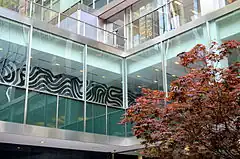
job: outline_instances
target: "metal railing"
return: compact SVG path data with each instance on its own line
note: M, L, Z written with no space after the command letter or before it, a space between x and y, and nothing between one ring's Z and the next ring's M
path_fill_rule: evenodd
M2 5L0 4L1 7L7 8L16 12L20 13L21 15L29 17L33 19L42 21L48 23L57 27L86 37L115 47L120 49L123 50L125 49L126 38L118 34L104 29L77 19L66 14L59 12L56 11L52 9L41 5L32 1L33 0L29 0L25 2L24 6L20 6L19 4L12 4L11 2L11 6Z

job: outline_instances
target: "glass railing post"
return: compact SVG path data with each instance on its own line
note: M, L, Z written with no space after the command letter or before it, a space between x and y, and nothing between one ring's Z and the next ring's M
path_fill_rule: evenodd
M58 18L57 27L60 28L61 18L61 13L59 11L58 16Z
M83 36L87 35L85 33L86 29L86 25L84 21L83 24Z
M30 9L29 7L29 13L28 13L25 15L29 14L30 19L32 17L33 7L33 1L31 0L30 3L30 7L29 5ZM27 13L27 10L26 11Z

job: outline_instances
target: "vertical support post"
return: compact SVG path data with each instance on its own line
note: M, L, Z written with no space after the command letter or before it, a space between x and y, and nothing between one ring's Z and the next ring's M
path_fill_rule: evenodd
M78 34L82 33L80 32L81 28L81 20L80 22L81 18L81 10L78 9L77 12L77 21L78 19L77 24L77 34Z
M86 132L86 122L87 114L86 109L87 111L86 105L87 107L86 99L87 91L86 93L87 89L87 47L89 46L85 45L83 53L83 92L84 108L84 132Z
M108 24L104 24L104 32L103 33L104 39L103 40L105 44L107 41L107 36L106 32L107 34L106 29L107 31L106 26Z
M57 23L58 28L60 28L61 18L61 13L59 11L58 16L58 25Z
M83 22L83 36L85 36L86 28L86 24L87 23Z
M59 95L57 95L57 99L56 112L56 128L58 128L58 124L59 110Z
M166 66L167 68L166 56L168 52L169 44L169 39L167 42L167 46L165 49L165 44L166 43L162 42L161 43L160 49L162 53L162 67L163 71L162 69L163 75L163 87L165 93L166 91L166 93L165 96L168 97L168 93L167 92L168 92L167 81L167 71Z
M99 27L99 18L97 18L97 25L96 30L97 28L97 34L96 41L99 41L99 31L102 31L98 29Z
M93 0L93 9L95 9L95 0Z
M29 13L30 11L29 15L30 19L32 17L33 9L33 1L31 0L30 2L30 6Z
M130 33L129 45L129 49L132 48L133 48L133 17L132 10L132 6L130 6L130 14L129 18L130 16L130 21L129 26L130 24L130 30L129 35Z
M29 44L27 57L26 72L25 80L26 90L25 100L24 115L24 124L26 124L27 120L28 100L29 84L30 69L31 59L32 42L33 28L32 24L30 27L29 36L28 35L29 40Z
M105 131L106 135L108 135L108 108L107 103L105 109L106 107L105 116L106 124L105 122L106 126L105 124L106 131L105 129L106 133Z
M167 32L171 30L170 23L169 18L170 20L169 14L170 16L169 11L169 4L173 2L170 1L168 4L167 0L164 1L166 2L164 2L166 7L164 15L165 13L166 17L166 25L165 23L166 27L167 30L165 31Z
M41 21L44 21L44 8L41 6L44 6L44 2L43 0L41 5L39 4L40 9L41 7L41 18L40 16Z

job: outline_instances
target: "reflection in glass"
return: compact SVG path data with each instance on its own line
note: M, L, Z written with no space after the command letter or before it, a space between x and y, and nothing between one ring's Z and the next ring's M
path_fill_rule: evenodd
M58 111L59 109L58 116L58 128L72 130L79 131L83 131L84 121L84 108L83 103L84 102L71 99L60 97L59 100L59 106Z
M26 93L24 89L23 89L12 87L1 85L0 86L0 120L3 121L14 122L19 123L23 123L24 110L25 96Z
M107 113L108 117L108 135L119 136L125 136L125 125L120 125L119 123L123 114L125 113L125 110L124 109L114 108L108 107L107 109L108 115Z
M96 102L97 103L106 104L109 106L122 107L123 105L122 101L123 97L122 92L122 59L119 57L113 56L102 51L98 50L88 47L87 64L87 97L86 97L88 101Z
M101 8L107 4L107 0L95 0L95 9L100 9Z
M159 45L155 45L155 46L142 51L132 56L127 59L128 85L128 104L129 106L133 104L135 100L136 97L141 96L141 89L144 88L149 88L155 90L163 90L163 86L162 67L162 55L160 51Z
M90 133L104 134L105 136L106 132L106 106L102 105L95 104L91 103L87 103L86 110L86 115L87 113L86 120L86 131Z
M187 70L182 66L179 63L177 56L180 53L190 51L195 45L200 44L204 44L204 45L208 44L207 38L207 34L205 26L202 26L180 35L176 37L165 42L165 49L166 65L165 65L167 73L167 80L168 90L169 90L171 82L178 78L179 77L187 74Z
M173 0L172 2L168 4L169 10L169 17L170 27L171 29L175 29L180 26L184 24L193 20L194 20L200 16L201 9L200 8L200 4L199 0Z
M29 91L28 100L27 120L27 124L41 126L49 127L54 128L56 127L56 114L57 98L58 97L42 93L38 93L33 91Z

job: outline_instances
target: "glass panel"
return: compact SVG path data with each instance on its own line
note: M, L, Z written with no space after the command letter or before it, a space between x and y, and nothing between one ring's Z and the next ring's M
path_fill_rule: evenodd
M240 41L240 26L239 28L240 22L240 10L238 10L236 11L231 13L227 15L222 17L215 20L210 23L210 28L211 40L216 41L220 44L229 40L235 40ZM228 59L221 60L220 65L224 67L240 61L240 49L233 49L231 55L229 55Z
M176 29L178 27L199 17L201 12L200 5L200 4L199 0L174 0L170 3L169 4L169 15L170 19L169 20L170 24L170 28L172 29Z
M84 103L81 101L60 97L59 100L59 105L58 124L58 128L72 130L79 131L83 131L84 121Z
M103 104L110 106L122 107L123 106L122 99L122 59L119 57L114 56L99 50L98 50L88 47L87 64L88 71L87 74L87 100L90 101Z
M80 11L80 20L85 23L85 26L83 26L85 31L85 34L84 35L89 38L95 40L97 40L98 29L96 28L98 25L98 17L95 16L89 13L82 11Z
M91 39L96 40L97 40L97 32L98 30L95 26L89 25L86 23L85 24L85 36Z
M132 129L133 125L129 123L127 123L127 137L132 137L133 136Z
M123 114L125 113L125 110L117 108L113 108L109 107L107 108L108 114L107 113L108 117L108 135L119 136L125 136L125 125L120 125L119 123Z
M140 41L140 32L139 23L140 25L139 20L135 20L137 21L134 21L130 27L132 27L132 32L133 36L132 34L133 41L132 39L133 47L134 47L138 45L139 45ZM142 29L143 30L145 27Z
M106 134L106 106L102 105L95 104L91 103L87 103L86 110L87 115L86 122L86 131L92 133L102 134Z
M23 123L24 111L25 95L26 93L24 89L23 89L12 87L1 85L0 86L0 120L4 121L20 123Z
M10 84L14 86L19 86L24 87L25 85L26 62L28 49L28 38L29 28L23 25L6 20L0 19L0 38L1 36L0 43L0 82L3 83Z
M135 55L130 57L127 59L128 85L128 103L130 107L135 101L135 97L141 96L141 89L144 88L148 88L156 90L163 90L163 86L162 67L162 57L160 46L156 45L152 47L142 51Z
M88 6L92 8L93 0L82 0L82 2L83 4Z
M56 114L57 98L56 96L48 95L49 94L40 93L32 91L29 91L28 100L27 120L27 124L41 126L49 127L54 128L56 127Z
M187 70L179 64L177 56L180 53L190 51L195 45L200 44L204 44L204 45L208 44L207 37L207 32L205 26L201 26L181 35L169 40L170 41L165 42L165 47L166 53L165 58L166 56L166 63L167 77L168 91L170 87L170 83L178 77L181 76L185 75L187 72Z
M143 0L141 1L136 2L138 3L133 4L132 8L133 20L133 21L151 12L158 7L162 5L163 5L163 1L162 0L158 1L160 0Z
M58 12L55 11L45 7L43 7L39 4L33 2L33 5L32 14L31 18L35 19L49 23L53 25L57 25L58 19Z
M60 23L60 28L67 30L74 33L77 33L77 27L78 23L79 23L81 22L77 21L77 19L72 18L61 14Z
M69 40L63 39L55 36L51 34L45 33L35 30L33 32L32 48L31 65L30 75L29 88L37 90L45 91L51 93L62 95L80 99L82 98L83 86L82 76L83 74L83 68L82 59L84 46L73 42Z
M98 9L106 5L107 4L107 0L95 0L95 9Z

